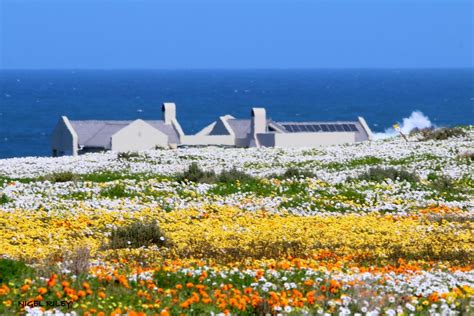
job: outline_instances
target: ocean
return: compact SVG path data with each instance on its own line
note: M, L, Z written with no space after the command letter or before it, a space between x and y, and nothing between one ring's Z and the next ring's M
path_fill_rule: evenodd
M196 132L222 115L230 114L238 118L249 118L251 106L266 107L269 119L290 121L308 121L353 120L360 116L364 117L373 131L382 133L394 123L407 121L415 127L419 116L437 126L446 126L474 124L474 69L433 70L204 70L113 70L4 70L0 71L0 158L30 156L50 156L49 137L60 116L65 115L72 119L108 119L131 120L139 118L146 119L161 119L161 102L175 102L177 106L177 116L185 132L190 134Z

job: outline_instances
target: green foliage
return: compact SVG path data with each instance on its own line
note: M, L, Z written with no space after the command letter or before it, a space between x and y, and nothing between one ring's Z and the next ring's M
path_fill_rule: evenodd
M249 192L253 193L258 196L268 196L275 193L275 186L269 183L265 183L258 179L251 179L253 180L248 180L242 183L219 183L214 187L209 190L208 193L223 196L225 196L240 192L246 193Z
M357 158L344 163L338 162L333 162L329 163L325 166L324 167L328 169L340 170L348 168L354 168L362 166L375 165L376 165L383 162L383 160L377 157L369 156L365 156L367 157Z
M0 283L6 283L12 280L21 280L33 274L34 270L26 265L24 262L4 258L0 258Z
M474 151L468 151L459 155L459 158L460 160L469 164L473 162L474 162Z
M421 134L421 136L420 140L424 141L433 140L444 140L449 138L456 137L466 136L467 134L465 130L459 127L452 127L454 128L424 129L412 132L411 134Z
M217 177L214 171L205 171L200 168L196 162L192 162L194 163L191 163L187 170L182 173L177 175L177 180L180 181L184 181L186 180L191 182L202 183L216 183L217 181Z
M455 188L455 184L451 178L447 176L442 175L440 176L432 177L431 182L431 187L437 190L437 191L444 192L451 191Z
M140 156L141 155L137 152L121 152L117 154L117 158L120 160L128 160L126 161L134 160L134 158L139 158Z
M290 167L279 177L282 179L301 178L316 178L316 175L312 172L308 170L304 170L292 167Z
M75 181L78 180L78 176L73 173L69 171L64 171L62 172L58 172L48 175L44 177L40 177L40 181L42 180L46 180L54 183L65 182Z
M169 243L161 231L156 221L151 221L147 222L134 222L126 226L115 228L117 229L112 230L109 242L105 249L111 249L134 248L145 247L155 245L162 247L168 245Z
M8 203L10 200L6 194L2 193L1 195L0 193L0 205Z
M449 200L458 200L458 194L468 193L469 184L464 185L466 186L461 185L451 178L447 176L443 175L438 175L432 172L432 173L428 174L427 178L429 181L429 187L430 187L438 192L443 195L444 199Z
M238 170L235 167L228 171L224 170L217 176L217 181L220 183L233 183L238 181L242 183L251 181L256 179L253 176L249 175L242 171Z
M414 173L401 169L400 170L392 167L387 168L377 167L373 167L359 176L358 179L361 180L381 182L387 179L390 179L394 181L405 181L409 182L414 183L418 182L419 180L418 176Z
M99 183L108 182L118 180L130 179L131 180L145 180L153 178L163 180L171 178L163 175L147 173L130 173L126 170L120 171L109 171L105 170L98 172L85 174L80 176L80 180Z
M104 188L100 191L100 195L104 197L115 198L132 197L136 195L132 193L128 191L127 192L125 185L121 183L118 183Z

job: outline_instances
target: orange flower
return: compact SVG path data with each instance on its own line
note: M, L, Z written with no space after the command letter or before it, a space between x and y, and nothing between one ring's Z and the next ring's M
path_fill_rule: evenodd
M56 278L54 274L48 281L47 284L48 287L54 287L52 286L56 285Z
M82 285L85 290L89 289L90 288L90 284L87 282L83 282L83 284Z
M160 312L160 316L170 316L170 313L165 309L164 309Z
M314 283L314 281L310 279L304 281L304 285L311 287Z
M69 287L70 283L66 281L62 281L64 282L61 282L62 287L65 288Z
M82 290L79 290L77 294L78 297L85 297L86 296L86 292Z
M189 300L187 300L183 302L180 304L180 307L184 308L188 308L191 303Z
M98 293L99 298L104 299L105 299L106 295L105 293L101 291L101 292Z
M176 287L176 289L182 289L182 285L180 284L178 284L174 287Z
M2 287L1 289L0 287L0 296L8 294L7 293L7 289Z
M46 294L48 290L46 288L42 287L38 288L38 293L42 295Z
M435 302L439 301L439 296L438 292L434 292L430 295L428 296L430 297L428 297L430 301Z
M28 286L30 285L27 284L23 285L20 289L23 293L28 291L30 287Z

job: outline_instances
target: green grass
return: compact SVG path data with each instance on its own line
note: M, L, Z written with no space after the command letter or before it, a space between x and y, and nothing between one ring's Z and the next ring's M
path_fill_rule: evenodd
M441 158L440 157L430 154L424 154L422 155L411 155L403 158L397 159L393 159L388 162L390 165L399 166L405 166L416 161L433 161L438 160Z
M416 173L407 171L407 170L390 167L386 168L378 167L374 167L363 173L357 177L358 180L362 180L378 182L382 182L388 179L395 181L406 181L412 183L418 183L419 179Z
M157 179L162 181L165 180L171 180L172 177L159 174L145 173L130 173L126 171L101 171L99 172L93 173L80 175L79 177L82 181L86 181L98 183L109 182L119 180L136 180L138 181L152 179Z
M23 281L26 278L30 277L35 273L34 269L28 266L23 262L4 258L0 258L0 283L7 283L14 280L19 280Z
M276 187L269 183L265 183L258 179L253 179L247 181L243 183L219 183L209 190L208 193L223 196L229 195L241 192L242 193L253 193L258 196L269 196L276 193Z
M379 164L383 162L384 161L380 158L371 156L365 156L367 157L357 158L344 163L336 162L332 162L322 166L323 169L339 170L356 168L362 166L370 166Z
M127 197L131 198L137 196L137 192L131 192L127 190L124 184L119 183L106 187L101 190L99 194L103 197L107 197L112 199L117 198L123 198Z

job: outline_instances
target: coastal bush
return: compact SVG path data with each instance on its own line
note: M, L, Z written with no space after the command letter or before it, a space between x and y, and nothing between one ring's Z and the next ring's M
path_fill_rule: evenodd
M404 170L391 167L386 168L378 167L374 167L358 176L357 180L363 180L370 181L381 182L387 179L390 179L394 181L405 181L413 183L420 181L418 177L415 173Z
M206 171L202 170L196 162L192 162L189 166L187 170L186 170L182 173L177 175L177 180L181 182L186 181L194 182L199 183L214 183L218 180L214 171Z
M459 155L459 158L464 161L465 161L469 162L467 163L474 162L474 151L468 151Z
M120 160L132 160L134 158L139 158L140 156L141 155L137 152L132 152L128 151L130 152L121 152L117 154L117 158Z
M0 205L8 203L10 200L6 194L2 193L1 195L0 193Z
M107 249L113 249L134 248L145 247L153 245L164 246L168 244L156 221L149 221L147 222L134 222L126 226L115 228L111 233L109 243L104 247Z
M412 135L415 135L420 134L420 140L422 141L435 140L443 140L454 137L458 137L465 136L467 135L466 131L459 127L454 127L452 128L446 128L432 129L428 128L419 130L414 132Z
M294 167L290 167L280 176L274 176L274 177L283 179L302 178L315 178L316 176L314 173L308 170L295 168Z
M220 183L233 183L238 181L242 183L251 181L256 179L253 176L249 175L244 172L239 170L234 167L231 170L227 171L228 170L223 170L217 177L217 181Z
M61 171L63 172L59 172L53 173L44 177L44 180L51 181L49 182L56 183L65 182L76 181L78 178L78 176L73 173L69 171Z
M66 269L70 270L75 276L85 274L89 271L91 256L91 251L89 247L78 247L67 254L64 261Z
M430 180L430 186L438 191L452 191L455 186L453 179L447 176L443 175L436 175L435 173L432 173L428 174L427 179Z
M429 173L427 179L430 181L429 186L433 189L441 193L443 193L448 196L445 198L451 198L456 195L464 193L464 190L459 186L456 183L453 178L443 175L438 175L434 173Z

